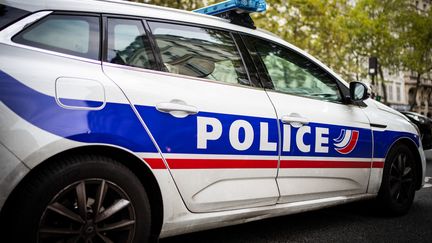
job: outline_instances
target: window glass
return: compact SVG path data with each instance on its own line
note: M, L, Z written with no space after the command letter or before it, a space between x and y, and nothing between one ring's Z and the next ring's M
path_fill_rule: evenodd
M393 100L393 86L391 85L386 85L387 89L388 98L389 100Z
M222 31L202 28L171 24L153 22L149 23L151 30L161 53L163 63L168 72L203 78L237 84L244 84L249 85L249 81L241 58L238 52L235 44L229 33Z
M108 44L107 61L113 63L138 67L145 68L152 68L154 65L154 58L143 27L141 20L120 19L112 18L108 18Z
M0 4L0 30L6 27L10 24L23 17L29 13L28 11L23 10Z
M99 53L99 18L90 16L62 15L51 15L26 29L17 36L13 38L15 42L40 48L93 59L98 59Z
M267 70L273 84L275 90L287 93L330 101L338 101L342 99L336 82L334 78L316 64L299 54L288 49L272 43L261 40L248 37L247 40L252 42L262 61Z

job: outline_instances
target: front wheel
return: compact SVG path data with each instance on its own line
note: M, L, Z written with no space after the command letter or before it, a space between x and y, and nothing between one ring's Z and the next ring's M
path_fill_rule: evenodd
M413 202L415 194L415 187L418 176L416 173L415 162L415 158L413 154L407 146L403 144L399 144L393 147L386 158L384 168L382 181L378 196L378 203L383 212L390 215L402 215L407 213Z
M44 243L57 242L108 243L112 242L127 243L136 243L147 242L150 234L150 209L147 195L138 178L127 168L121 164L109 158L96 156L82 156L55 162L42 170L31 178L11 209L12 213L10 218L11 236L14 242L33 242Z

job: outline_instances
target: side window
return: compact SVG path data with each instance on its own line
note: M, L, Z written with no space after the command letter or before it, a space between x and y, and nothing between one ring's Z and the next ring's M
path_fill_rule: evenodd
M99 40L100 36L99 31L99 17L89 16L68 15L58 14L54 14L46 17L23 31L13 38L13 41L22 44L49 50L91 59L99 59Z
M23 17L29 13L28 11L23 10L16 8L15 8L1 4L0 5L0 30L6 27L10 24Z
M249 85L249 81L241 58L233 39L229 33L222 31L203 28L180 25L154 22L149 23L153 35L154 35L161 54L163 63L168 72L230 83Z
M141 20L124 19L112 18L108 18L108 44L107 61L112 63L150 69L154 67L154 59L151 47L147 39L143 25Z
M312 61L301 55L284 47L268 42L250 37L246 37L249 49L254 48L267 70L275 90L286 93L308 97L330 101L340 101L341 97L340 92L335 79L324 70Z

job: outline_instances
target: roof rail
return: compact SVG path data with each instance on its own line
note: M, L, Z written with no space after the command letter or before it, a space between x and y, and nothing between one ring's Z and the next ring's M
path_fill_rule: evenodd
M266 4L265 0L228 0L218 3L205 7L198 9L192 11L204 14L217 16L222 18L229 19L231 23L255 29L256 28L253 21L249 15L249 13L256 12L262 12L266 10Z

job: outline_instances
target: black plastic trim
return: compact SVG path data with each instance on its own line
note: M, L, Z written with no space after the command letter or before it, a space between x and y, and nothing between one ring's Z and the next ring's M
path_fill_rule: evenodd
M11 8L18 9L18 10L26 13L20 16L21 17L16 18L4 25L0 27L0 31L1 31L6 28L25 18L35 13L36 12L32 12L21 9L7 5L3 3L4 4L0 4L0 7L5 6Z
M156 42L156 38L155 37L152 33L149 25L147 20L146 19L142 19L144 26L145 31L147 36L147 39L150 45L155 59L156 65L157 70L160 71L164 72L168 72L168 71L163 63L161 53L159 48Z
M262 88L263 87L259 79L259 77L257 73L255 64L254 64L252 59L248 52L246 47L243 42L240 35L236 33L231 33L231 35L237 47L237 49L243 61L244 67L246 71L250 81L251 86L256 87Z
M256 73L257 76L261 83L262 87L266 88L264 89L269 89L274 90L274 85L268 73L268 71L264 64L263 64L261 59L257 54L257 52L254 46L250 44L251 43L244 39L246 38L250 38L243 35L244 34L239 34L245 47L248 54L250 56L253 63L255 67Z
M381 128L387 128L387 125L382 124L370 123L371 128L372 127Z
M102 29L101 44L101 61L103 61L107 60L108 41L108 31L107 16L102 15L102 19L101 24L102 24L101 31Z

